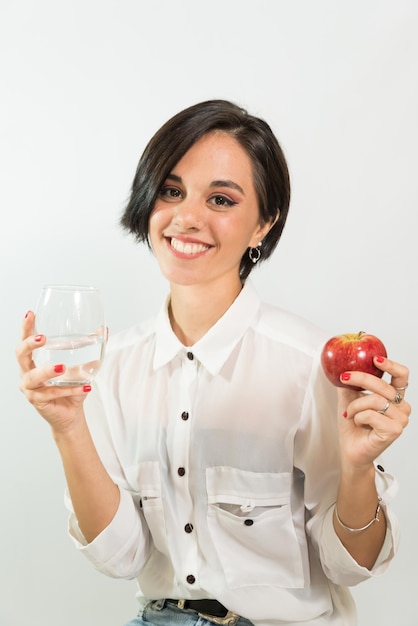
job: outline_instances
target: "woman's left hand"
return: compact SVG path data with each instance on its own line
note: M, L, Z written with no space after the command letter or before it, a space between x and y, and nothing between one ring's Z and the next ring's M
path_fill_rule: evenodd
M341 381L345 384L362 388L366 393L342 388L338 389L339 400L340 424L341 453L343 466L347 465L353 469L367 469L383 451L391 445L402 433L408 422L411 411L411 407L404 398L408 382L409 371L407 367L389 359L381 357L375 357L374 362L377 368L390 375L390 383L378 377L358 371L346 372L341 376Z

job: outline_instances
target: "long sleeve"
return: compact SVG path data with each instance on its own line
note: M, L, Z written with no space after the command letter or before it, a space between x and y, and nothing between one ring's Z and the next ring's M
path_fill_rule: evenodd
M101 400L98 383L95 383L94 388L86 403L86 410L89 427L97 450L108 472L119 487L121 496L119 507L112 521L91 543L87 542L80 529L73 511L71 500L67 490L65 494L65 503L70 513L68 531L76 546L92 563L96 569L109 576L127 578L135 578L144 566L149 557L152 547L152 541L150 533L140 508L139 498L130 489L114 448L111 433L111 426L108 421L105 409Z

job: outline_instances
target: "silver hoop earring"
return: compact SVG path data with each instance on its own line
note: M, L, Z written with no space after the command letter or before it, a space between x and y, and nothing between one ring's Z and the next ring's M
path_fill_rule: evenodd
M259 260L261 256L261 251L259 247L255 247L255 248L250 247L248 253L249 257L254 265L255 264L256 264Z

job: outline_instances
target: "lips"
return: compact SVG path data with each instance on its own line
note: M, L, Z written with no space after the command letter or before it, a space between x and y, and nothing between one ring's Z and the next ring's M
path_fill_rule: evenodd
M174 237L170 237L170 245L176 252L187 255L195 255L207 251L210 247L210 246L199 242L183 241Z

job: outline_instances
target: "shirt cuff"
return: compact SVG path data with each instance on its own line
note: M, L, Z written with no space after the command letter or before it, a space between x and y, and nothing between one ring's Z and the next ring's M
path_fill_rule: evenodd
M66 493L66 503L70 511L68 526L68 532L77 549L91 562L98 571L110 576L120 578L134 578L149 556L150 548L150 536L141 514L136 507L133 499L127 491L120 489L120 500L118 510L110 523L92 542L88 543L79 527L78 522L72 509L71 500Z
M372 570L358 564L342 544L335 531L333 523L333 515L335 506L330 507L324 516L319 545L321 560L325 573L330 580L337 584L345 586L353 586L367 579L379 576L384 573L395 555L399 544L399 523L396 517L387 505L392 499L397 489L397 482L390 474L378 472L376 476L376 484L378 492L381 498L381 508L386 518L386 533L384 543Z

